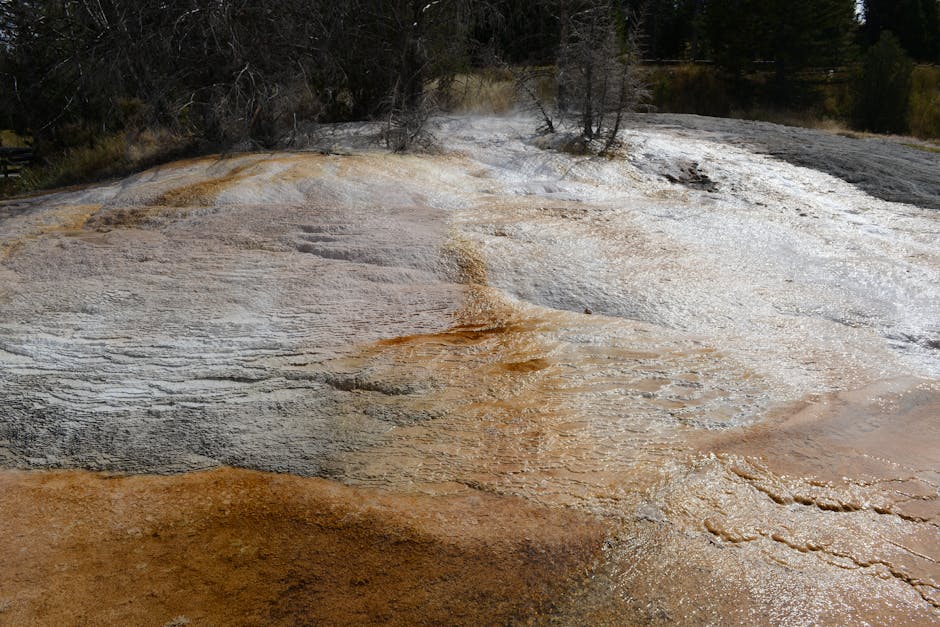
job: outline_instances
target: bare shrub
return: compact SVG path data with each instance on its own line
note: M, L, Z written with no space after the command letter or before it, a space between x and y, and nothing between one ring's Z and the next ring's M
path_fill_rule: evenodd
M614 144L621 127L624 113L635 109L648 94L637 66L637 31L632 14L622 12L612 3L596 0L568 14L558 62L558 110L566 117L577 124L583 138L588 141L601 140L605 151Z

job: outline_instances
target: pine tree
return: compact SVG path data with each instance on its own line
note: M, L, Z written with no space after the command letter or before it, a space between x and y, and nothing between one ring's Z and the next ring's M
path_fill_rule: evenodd
M854 28L854 0L709 0L706 12L707 31L716 62L724 68L739 74L752 67L756 61L773 64L779 96L788 97L791 86L793 73L808 67L837 65L843 61L849 49Z
M901 45L913 59L926 62L940 62L940 0L864 0L864 30L868 44L874 44L880 39L882 32L889 31L893 33Z
M646 58L655 59L679 59L687 57L694 57L695 19L703 4L702 0L627 0L626 5L639 19L642 32L640 36L640 45Z
M866 53L862 70L855 80L855 89L854 124L861 129L876 132L904 132L908 129L907 118L913 63L905 54L896 37L886 30L882 35L878 43Z

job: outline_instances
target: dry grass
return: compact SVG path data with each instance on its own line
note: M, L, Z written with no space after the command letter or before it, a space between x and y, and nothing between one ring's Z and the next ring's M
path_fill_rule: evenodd
M940 146L936 146L924 144L910 143L903 144L908 147L926 152L935 153L940 154Z
M813 111L805 110L782 109L767 107L753 107L748 109L731 111L729 117L736 119L753 120L777 124L825 131L833 133L844 134L851 132L848 127L843 121L829 117L821 117Z
M29 169L24 171L14 190L7 190L7 193L23 193L127 175L181 155L192 147L191 139L163 130L158 129L129 134L121 133L101 138L92 145L69 150L53 159L49 165Z
M28 137L21 136L10 130L0 130L0 146L11 147L27 147L30 145L30 141Z
M940 138L940 66L919 66L914 69L912 76L912 85L909 109L909 122L912 135L922 139L935 139Z
M686 113L722 117L727 116L731 110L732 102L728 86L715 67L688 64L669 67L653 67L648 69L647 76L653 98L652 104L657 110L674 113Z
M518 103L516 86L512 76L505 72L490 71L486 72L459 75L455 77L450 87L451 106L455 112L462 113L482 114L493 113L498 114L507 113L514 109Z
M518 68L515 75L513 70L497 68L456 76L450 84L448 97L450 109L456 113L479 114L505 114L522 107L530 107L529 96L520 88L519 81L523 80L539 100L547 105L554 101L555 85L552 77L554 73L546 68Z
M0 130L0 146L5 147L29 147L31 143L30 138L21 136L10 130ZM0 176L0 198L13 195L19 193L22 183L18 176L10 177L4 177Z

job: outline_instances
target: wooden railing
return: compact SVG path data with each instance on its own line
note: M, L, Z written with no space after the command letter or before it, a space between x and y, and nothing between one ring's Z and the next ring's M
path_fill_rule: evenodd
M24 167L28 167L32 163L34 156L32 148L16 147L6 147L0 146L0 176L7 178L13 176L19 176L20 172Z

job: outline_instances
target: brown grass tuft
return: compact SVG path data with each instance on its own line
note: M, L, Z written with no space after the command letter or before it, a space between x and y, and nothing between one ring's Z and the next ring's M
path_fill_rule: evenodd
M485 114L489 113L502 114L507 113L514 109L518 103L518 97L515 82L511 74L497 70L491 71L458 75L449 86L451 106L454 111L460 113Z
M18 181L15 189L5 190L8 194L22 193L123 176L171 159L191 149L191 139L160 129L127 134L120 133L100 138L91 145L72 149L53 157L50 164L24 170Z
M909 122L912 135L924 139L940 139L940 66L919 66L914 69L912 76L912 84L909 108Z

